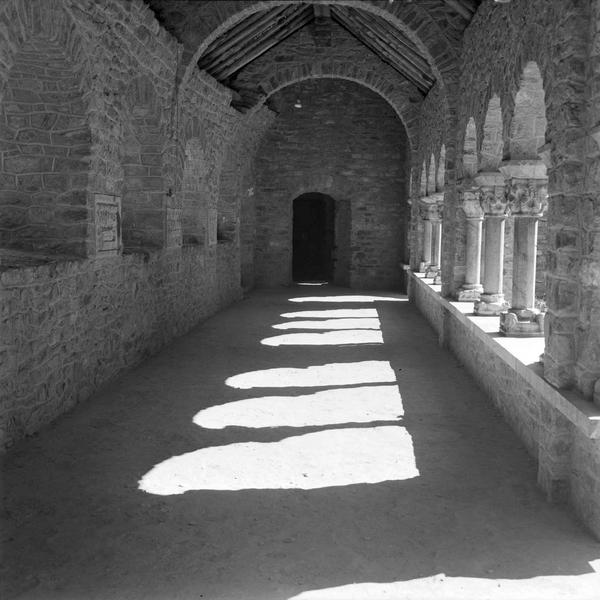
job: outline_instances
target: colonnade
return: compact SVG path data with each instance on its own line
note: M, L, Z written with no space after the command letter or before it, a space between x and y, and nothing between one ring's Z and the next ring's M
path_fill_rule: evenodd
M444 196L443 192L439 192L420 198L419 203L419 212L420 216L423 221L423 242L421 260L419 264L419 272L425 273L425 276L433 279L434 284L441 284L441 261L443 204Z
M474 177L460 181L457 187L461 206L466 218L465 280L457 295L458 301L473 302L475 315L500 316L500 333L512 336L544 336L544 313L535 307L535 291L538 224L547 207L547 185L546 166L542 160L516 160L503 162L498 171L478 172ZM440 282L441 219L443 203L443 193L420 198L420 215L423 220L423 235L422 258L419 269L427 277L434 277L434 283ZM509 218L514 219L513 273L511 304L504 298L503 287L505 222Z

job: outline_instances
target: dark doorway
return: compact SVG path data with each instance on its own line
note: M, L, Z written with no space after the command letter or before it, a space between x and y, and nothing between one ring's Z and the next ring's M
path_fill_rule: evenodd
M296 198L293 203L293 244L292 275L294 281L329 281L333 279L334 230L335 226L334 213L334 200L329 196L318 193L307 193Z

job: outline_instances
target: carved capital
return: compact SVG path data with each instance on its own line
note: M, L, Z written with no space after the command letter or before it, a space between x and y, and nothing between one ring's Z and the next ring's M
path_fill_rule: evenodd
M429 206L429 219L434 222L441 221L443 216L443 211L444 205L440 202L435 202Z
M509 198L506 195L504 186L487 186L481 188L481 205L486 215L499 217L503 216L507 216L510 212Z
M467 219L479 219L483 218L483 210L481 204L480 191L476 189L464 190L461 193L461 206L466 215Z
M425 220L438 221L442 219L443 207L443 193L433 195L420 198L419 209L421 218Z
M513 178L507 182L506 191L512 214L524 216L541 217L548 206L547 179L517 179Z

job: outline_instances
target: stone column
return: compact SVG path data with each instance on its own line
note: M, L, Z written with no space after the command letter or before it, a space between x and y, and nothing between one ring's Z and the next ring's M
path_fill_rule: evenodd
M437 194L430 196L433 202L429 206L429 218L432 228L432 252L431 263L426 273L426 277L433 278L436 285L441 284L441 255L442 233L443 194Z
M479 190L470 186L461 190L461 204L466 216L466 266L465 281L458 293L457 297L458 301L472 302L478 300L483 288L480 281L481 259L482 226L483 218L483 211L481 207Z
M485 316L496 316L510 308L503 294L504 243L505 221L510 211L508 199L505 192L503 176L500 172L478 173L475 179L480 186L482 208L484 212L485 226L485 243L483 275L483 292L475 303L474 308L475 314Z
M422 245L421 261L419 265L419 272L424 273L426 272L431 263L432 243L432 224L429 218L429 208L425 205L420 205L420 215L423 222L423 228L424 226Z
M500 333L512 336L544 336L544 314L535 308L535 281L538 220L543 214L547 206L547 188L546 167L541 161L509 161L500 167L506 178L511 212L514 217L514 242L513 267L512 307L500 315Z

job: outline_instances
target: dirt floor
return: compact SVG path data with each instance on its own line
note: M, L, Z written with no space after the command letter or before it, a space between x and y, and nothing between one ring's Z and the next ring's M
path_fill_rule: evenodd
M364 295L327 286L259 292L212 318L33 437L12 448L3 461L1 598L81 600L210 600L449 599L600 599L600 545L564 508L548 505L537 486L534 461L455 358L437 345L437 338L413 306L395 294Z

